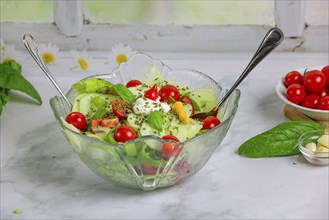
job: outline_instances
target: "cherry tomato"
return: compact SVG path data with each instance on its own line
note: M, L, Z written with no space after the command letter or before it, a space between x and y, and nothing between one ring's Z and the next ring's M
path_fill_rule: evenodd
M181 150L179 147L179 145L174 143L164 143L162 149L162 155L163 159L168 159L172 156L175 156L179 154ZM166 135L162 137L162 139L167 140L172 140L176 142L179 142L179 139L176 137L172 135Z
M84 129L86 126L87 122L85 117L82 113L78 112L72 112L66 116L66 122L73 125L75 127L80 130L84 130Z
M321 71L317 70L313 70L305 73L304 80L304 86L307 92L310 93L319 93L323 91L325 87L326 83L326 79L324 75Z
M202 122L203 122L203 126L202 129L210 130L211 129L215 127L221 123L221 122L217 117L213 116L209 116L205 118Z
M324 67L323 67L321 71L324 75L326 78L326 86L329 86L329 65Z
M116 117L112 118L102 118L94 119L90 121L90 126L93 128L101 127L105 127L112 128L118 125L119 123L119 119Z
M159 96L159 94L157 90L157 86L155 83L154 85L151 89L147 90L144 94L144 98L145 97L149 99L155 101Z
M180 93L178 89L174 86L169 84L165 85L159 90L159 95L161 99L161 101L167 101L167 103L171 103L171 100L169 99L170 95L174 100L178 101L180 98Z
M130 126L122 125L116 129L114 133L114 137L115 141L119 142L123 142L123 143L129 140L132 140L136 138L136 134L135 130L131 127Z
M324 96L326 97L322 97L318 103L318 109L323 110L329 110L329 96Z
M320 97L329 96L329 89L327 88L326 87L323 91L318 94Z
M130 80L126 85L127 88L134 87L142 84L142 82L138 80Z
M142 172L143 170L143 174L151 175L155 175L157 172L158 168L154 166L146 164L142 164L140 165L141 167ZM159 173L162 173L163 172L163 168L160 168Z
M112 110L115 116L116 116L121 119L127 119L126 110L129 106L128 104L121 100L115 100L113 101L112 102Z
M289 85L297 83L298 84L303 85L303 81L304 81L302 74L297 71L292 71L288 73L287 73L284 79L284 83L287 88Z
M319 101L321 98L321 97L315 94L309 94L307 95L306 95L301 104L304 107L308 108L317 109L317 105Z
M191 115L192 113L192 116L195 112L194 106L192 101L191 101L189 97L185 96L184 95L181 99L181 102L191 105L192 109Z
M288 100L296 104L298 104L302 102L306 95L306 91L305 91L304 87L298 84L292 84L287 88L286 95Z

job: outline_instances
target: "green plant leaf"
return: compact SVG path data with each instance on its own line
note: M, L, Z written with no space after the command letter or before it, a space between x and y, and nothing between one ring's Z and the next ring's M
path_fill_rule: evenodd
M241 145L238 150L238 153L247 157L252 158L272 157L279 156L286 156L293 155L301 153L298 148L298 139L303 133L314 130L319 130L324 131L324 127L320 124L315 122L309 121L288 121L280 124L271 129L260 134L248 140Z
M125 86L121 84L115 84L114 87L115 90L120 97L125 101L132 105L136 100L136 98L130 90Z
M148 123L152 128L160 132L163 130L164 119L163 116L163 112L156 110L157 111L152 111L147 117Z
M17 63L12 60L7 62L0 64L0 87L10 90L11 89L17 90L27 94L28 95L35 99L38 103L38 104L42 104L42 100L39 94L32 84L23 77L21 73L21 66Z
M104 94L108 93L110 86L112 86L112 83L100 78L90 78L83 80L76 83L71 86L76 90L77 95L84 93L100 93Z
M9 94L8 96L9 90L9 89L4 88L0 87L0 116L3 110L3 108L9 100Z

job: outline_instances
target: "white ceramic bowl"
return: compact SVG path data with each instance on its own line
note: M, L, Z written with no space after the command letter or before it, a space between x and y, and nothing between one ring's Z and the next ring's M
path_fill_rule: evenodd
M282 78L277 82L276 87L276 92L280 99L286 103L287 104L295 108L299 111L311 118L317 120L325 121L329 121L329 111L327 110L323 110L306 108L300 105L296 104L293 103L288 100L286 96L286 88L283 82L283 78ZM320 67L316 67L308 68L308 70L312 70L316 69L321 70L322 67L318 66ZM305 69L298 69L295 71L298 71L303 74L303 73Z

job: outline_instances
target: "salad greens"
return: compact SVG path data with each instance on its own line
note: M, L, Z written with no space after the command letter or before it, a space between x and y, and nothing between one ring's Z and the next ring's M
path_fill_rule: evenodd
M22 76L22 69L21 65L14 60L10 60L0 64L0 115L2 114L3 108L9 100L9 91L12 90L17 90L22 92L28 95L36 100L39 105L43 104L42 103L42 100L39 94L32 84Z
M114 88L116 92L122 99L130 104L133 104L136 100L136 98L130 90L125 86L121 84L116 84L115 83Z
M149 125L154 129L155 129L160 132L163 130L164 119L163 118L163 112L158 110L154 111L152 111L147 117Z
M315 130L320 130L324 131L324 127L320 124L316 122L308 121L288 121L280 124L271 129L260 134L248 140L241 145L238 150L238 154L251 158L273 157L278 156L286 156L293 155L301 153L298 148L298 138L304 133L308 131Z
M107 92L112 84L112 83L100 78L90 78L87 80L83 80L76 83L71 86L75 89L77 95L84 93L103 93L101 94L107 93Z

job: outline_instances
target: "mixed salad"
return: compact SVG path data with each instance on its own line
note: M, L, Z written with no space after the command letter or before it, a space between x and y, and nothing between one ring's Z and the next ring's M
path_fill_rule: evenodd
M72 86L75 90L75 98L71 113L68 114L65 120L67 125L75 129L79 132L89 137L108 142L114 145L118 145L137 138L148 135L154 135L166 140L172 140L160 146L150 144L146 144L142 146L128 145L125 146L126 153L129 157L134 158L140 162L151 165L157 169L162 160L168 160L170 157L178 155L180 151L179 143L186 141L199 135L215 127L221 123L218 112L201 121L190 118L193 114L210 110L217 104L218 100L216 93L211 88L203 88L191 90L186 86L174 81L162 79L162 75L157 75L143 82L136 80L130 80L126 85L120 84L114 84L102 78L90 78L77 82ZM149 175L156 171L148 169Z

